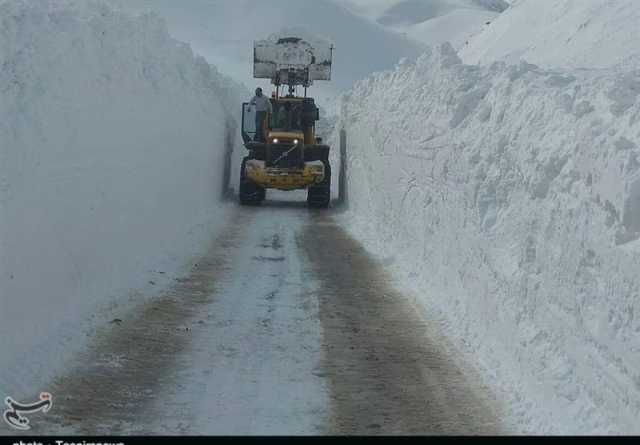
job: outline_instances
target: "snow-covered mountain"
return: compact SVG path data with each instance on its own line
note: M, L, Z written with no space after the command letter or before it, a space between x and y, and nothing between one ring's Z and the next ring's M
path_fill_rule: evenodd
M350 11L339 4L328 0L275 0L266 2L254 0L223 1L203 0L176 1L172 0L129 0L123 5L133 11L153 10L166 19L174 35L181 40L189 42L196 51L218 66L224 66L224 71L250 86L258 83L252 77L253 41L265 38L284 29L299 29L333 42L336 48L334 55L333 82L325 84L319 81L316 88L329 91L342 90L351 87L355 81L375 71L390 68L402 57L416 58L425 49L422 45L390 31Z
M509 6L501 0L433 0L429 1L419 0L403 0L397 2L387 9L377 20L380 23L386 25L415 25L447 14L459 9L465 9L479 11L488 11L496 13L500 13Z
M223 1L205 0L187 0L179 2L171 0L127 0L119 4L132 12L155 11L166 19L174 36L191 44L195 51L203 55L214 64L224 67L225 72L249 86L258 84L264 86L265 82L256 82L251 75L253 41L287 29L302 31L332 41L335 45L333 82L327 84L318 82L315 95L328 95L352 87L354 82L376 71L392 68L400 58L415 58L424 51L425 46L450 41L457 49L481 30L509 5L502 0L279 0L265 2L254 0Z
M509 7L508 3L502 0L352 0L348 0L346 4L351 10L397 33L405 35L413 40L430 45L438 44L446 41L451 42L454 47L458 48L465 44L472 36L482 31L488 24Z
M636 0L518 0L479 35L471 39L468 45L460 52L465 62L487 64L496 60L517 61L524 58L531 63L547 66L564 67L606 67L621 63L640 67L639 25L640 21L640 2Z
M344 5L353 12L380 23L411 23L415 24L450 12L457 9L467 9L488 10L502 13L510 4L503 0L333 0Z

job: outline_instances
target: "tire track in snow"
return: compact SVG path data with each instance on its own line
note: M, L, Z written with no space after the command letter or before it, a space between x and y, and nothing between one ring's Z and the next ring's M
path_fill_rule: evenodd
M50 386L56 405L48 415L37 419L31 434L185 435L202 434L310 434L322 432L330 409L321 368L320 326L314 280L296 245L296 234L304 228L307 212L305 203L285 203L276 201L259 208L238 208L228 219L228 224L195 269L165 294L130 311L121 323L105 326L87 349L69 365L70 371Z
M320 313L323 330L324 368L330 382L333 413L328 432L342 434L494 434L500 432L496 413L474 378L456 365L444 347L432 339L426 323L404 297L392 288L387 272L369 257L362 247L327 217L320 216L320 222L310 222L299 241L313 265L313 270L321 281L319 296Z
M178 356L191 344L197 314L213 300L218 280L228 271L228 260L247 226L248 220L243 224L232 224L237 217L232 215L224 229L186 277L177 280L176 285L157 298L149 300L131 312L131 316L100 330L87 349L69 365L69 373L56 379L50 388L55 398L55 406L47 417L38 420L30 434L141 434L160 415L153 407L164 397L167 388L175 386L174 378L180 367Z
M162 296L144 303L121 322L102 330L85 352L71 363L69 373L54 382L55 409L34 424L33 434L330 434L436 434L497 433L497 420L489 403L475 394L482 392L474 380L454 365L438 342L431 341L426 324L404 298L390 286L386 272L369 258L364 249L333 222L326 212L310 211L296 204L269 202L262 208L239 209L195 269Z
M316 434L323 431L329 412L328 391L321 372L321 335L314 278L296 245L296 235L303 229L307 214L306 202L280 202L271 200L260 207L241 208L237 222L247 225L246 235L239 241L230 264L232 271L225 278L213 301L206 309L206 323L180 360L182 365L176 379L183 388L169 388L166 396L174 416L168 415L167 408L157 407L164 414L149 430L166 434L263 435ZM270 191L271 197L278 194Z

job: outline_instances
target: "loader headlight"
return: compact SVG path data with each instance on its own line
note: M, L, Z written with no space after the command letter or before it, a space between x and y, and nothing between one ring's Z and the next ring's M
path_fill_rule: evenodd
M294 139L293 144L296 145L300 142L299 141L298 139Z
M279 143L279 139L275 138L272 140L273 145L274 144L278 144Z

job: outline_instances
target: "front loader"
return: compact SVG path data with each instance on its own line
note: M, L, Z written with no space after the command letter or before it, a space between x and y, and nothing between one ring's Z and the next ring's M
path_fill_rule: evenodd
M275 89L271 97L272 113L266 113L262 134L256 134L255 112L249 103L243 103L242 132L245 146L249 152L242 162L240 175L239 200L242 205L257 205L265 199L267 189L288 190L307 189L307 202L310 207L328 208L331 198L331 166L329 160L330 147L317 137L315 130L320 113L313 98L307 96L307 90L314 80L330 80L333 46L316 43L312 44L298 38L281 38L277 40L254 42L254 78L270 78ZM298 87L304 87L304 97L296 95ZM288 89L284 96L284 88Z

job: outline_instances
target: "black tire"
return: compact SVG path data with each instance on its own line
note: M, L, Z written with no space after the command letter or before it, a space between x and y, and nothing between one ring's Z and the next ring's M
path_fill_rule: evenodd
M246 177L246 163L249 159L247 156L242 162L240 175L239 196L239 201L241 205L258 205L266 198L266 190L262 187L259 186Z
M317 161L318 160L324 161L328 161L329 157L330 147L327 145L319 144L311 145L305 146L304 154L304 158L305 162Z
M329 208L331 197L331 167L329 161L323 161L325 169L325 176L322 182L308 188L307 203L310 208Z

